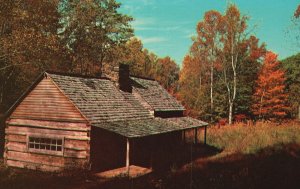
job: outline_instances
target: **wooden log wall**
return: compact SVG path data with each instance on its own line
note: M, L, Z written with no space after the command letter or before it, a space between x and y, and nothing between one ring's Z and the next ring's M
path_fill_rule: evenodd
M91 128L87 121L77 108L72 103L58 88L51 80L50 78L44 78L29 94L20 104L15 110L7 121L5 131L5 150L4 157L5 161L8 166L33 169L47 171L57 171L70 168L87 168L90 157L90 130ZM48 151L30 150L28 147L28 142L29 136L44 138L58 138L63 140L63 151L59 153L53 153L53 151Z

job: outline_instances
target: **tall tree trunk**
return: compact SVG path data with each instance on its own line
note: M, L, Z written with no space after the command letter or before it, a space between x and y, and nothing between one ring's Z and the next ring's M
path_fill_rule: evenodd
M233 94L230 101L232 102L230 102L229 113L229 124L231 125L233 121L233 107L236 97L237 85L236 87L237 83L237 79L236 68L234 65L234 61L232 59L233 76L234 74L233 81Z
M299 104L298 111L298 118L300 121L300 106Z
M200 70L200 73L199 84L199 88L201 92L202 90L202 75Z
M213 67L213 63L211 63L211 71L210 86L210 106L211 120L212 122L213 117L212 117L214 105L213 102L214 104L213 95L213 84L214 76Z
M231 48L231 65L233 73L233 92L232 97L230 94L229 97L229 124L231 125L233 121L233 108L236 97L237 89L237 81L236 64L237 66L238 51L235 55L234 52L234 38L232 35Z
M4 91L4 85L1 85L0 96L0 106L1 106L3 102L3 98L4 94L3 95ZM0 111L1 111L1 110L0 109Z
M233 102L230 101L229 104L229 123L231 126L232 122L233 118L232 120L233 114Z

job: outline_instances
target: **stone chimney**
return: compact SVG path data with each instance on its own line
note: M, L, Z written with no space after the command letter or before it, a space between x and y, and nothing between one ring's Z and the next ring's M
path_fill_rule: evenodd
M119 66L117 66L113 68L107 73L106 74L107 77L113 81L120 90L127 92L132 92L132 84L130 79L130 75L129 66L128 64L124 64L120 63Z
M128 64L119 64L119 80L118 85L119 83L119 89L126 92L130 92L131 94L132 90L132 85L130 77L130 73L129 66Z

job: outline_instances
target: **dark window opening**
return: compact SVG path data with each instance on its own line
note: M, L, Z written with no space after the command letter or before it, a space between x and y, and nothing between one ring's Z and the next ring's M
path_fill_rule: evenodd
M37 137L29 137L29 146L28 144L29 149L32 149L44 151L44 150L49 151L62 152L63 148L62 149L63 141L62 139L45 138Z

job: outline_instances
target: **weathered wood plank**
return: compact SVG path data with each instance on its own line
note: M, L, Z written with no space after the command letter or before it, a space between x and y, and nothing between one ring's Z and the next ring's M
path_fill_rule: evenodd
M21 161L17 160L9 159L7 161L7 165L11 167L24 168L26 168L36 170L48 171L52 172L64 170L62 166L56 166L50 165L52 166L47 165L34 163L30 162Z
M59 135L63 137L72 136L77 136L81 137L87 136L87 132L85 131L73 131L55 130L46 129L36 128L22 127L14 126L10 126L5 130L8 132L17 133L24 134L22 133L33 134L39 134L44 136L49 135L56 136L54 135Z
M20 111L16 113L14 113L13 117L38 117L45 118L60 119L80 120L82 120L77 116L79 115L74 114L71 112L54 112L54 109L53 112L48 112L41 110L41 112L26 112Z
M23 101L22 103L22 107L24 104L25 108L26 106L29 107L37 105L36 106L44 105L51 106L56 106L54 107L60 106L58 107L62 106L66 107L71 108L73 109L73 105L71 105L71 104L67 102L61 103L54 103L50 101L33 101L35 102L27 101ZM20 108L22 108L21 106Z
M42 128L47 129L58 130L73 131L89 131L89 129L87 128L78 128L58 127L46 126L36 125L22 124L14 123L10 123L7 125L21 127L37 128Z
M6 145L7 150L14 151L25 152L27 151L27 147L26 143L12 142L8 142Z
M86 158L87 156L87 152L85 151L78 151L69 149L65 149L64 152L64 156L67 157L82 158Z
M66 139L64 142L65 149L66 148L72 148L89 149L90 146L89 145L88 141L80 140L74 140Z
M61 136L65 138L65 141L71 140L74 141L82 141L86 142L90 141L90 137L86 136ZM28 133L21 132L17 132L7 131L6 134L16 135L27 136ZM53 137L53 135L43 134L44 137L51 137L49 138Z
M81 123L86 123L86 120L76 119L69 119L71 118L65 119L52 118L46 117L40 117L24 116L12 116L9 118L18 119L28 119L33 120L48 121L63 122Z
M85 123L75 123L69 122L71 123L61 122L45 121L35 120L17 119L11 119L6 123L18 123L23 124L40 125L52 127L56 127L61 128L65 127L69 128L90 128L90 126Z
M75 136L66 136L65 139L67 140L71 140L86 141L90 141L90 137L85 137L77 136L73 137Z
M37 163L46 165L57 166L63 166L65 162L65 158L64 160L63 156L56 156L49 154L42 154L32 153L28 153L13 151L7 151L7 158L10 159L21 161L25 161L31 163Z
M26 143L27 142L26 139L27 141L26 135L21 135L11 134L7 134L7 132L5 138L9 143L9 141L18 142L24 143L24 142Z

